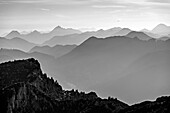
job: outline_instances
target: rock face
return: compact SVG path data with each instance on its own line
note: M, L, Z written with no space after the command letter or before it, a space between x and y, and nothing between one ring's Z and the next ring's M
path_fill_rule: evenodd
M149 102L149 101L134 105L130 106L116 99L110 98L106 99L102 99L97 96L95 92L86 93L75 90L66 91L62 89L58 82L53 80L53 78L46 77L48 76L42 73L39 62L31 57L31 59L12 61L0 64L0 106L1 104L0 111L2 113L127 113L145 112L150 113L154 112L159 113L163 113L161 112L168 113L170 110L170 97L162 97L158 98L155 102Z
M99 109L106 110L110 112L113 110L119 110L127 107L128 105L121 102L115 99L104 100L98 97L95 92L86 93L82 92L78 92L78 90L74 91L75 90L67 91L63 90L61 86L57 83L59 82L53 80L53 78L48 78L46 74L43 74L40 68L40 65L38 61L32 58L31 59L23 60L18 60L13 62L9 62L0 64L0 106L1 104L0 110L4 113L39 113L37 112L46 113L63 113L63 112L67 113L71 113L88 112L95 109L96 106Z
M56 99L60 99L62 91L62 87L56 82L52 79L47 78L46 74L42 74L42 72L40 68L40 65L37 60L31 59L27 59L29 60L20 60L12 62L4 63L0 65L0 89L1 94L0 98L1 102L0 102L3 106L1 111L11 113L25 113L42 112L46 113L55 111L54 106L54 98Z

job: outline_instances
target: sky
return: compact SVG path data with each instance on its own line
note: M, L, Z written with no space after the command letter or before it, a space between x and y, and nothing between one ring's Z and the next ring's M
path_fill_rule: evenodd
M84 30L88 30L107 29L115 27L124 27L129 28L133 30L140 30L144 28L151 29L157 25L161 23L168 25L170 25L170 0L0 0L0 34L6 33L12 30L25 31L31 31L35 30L44 31L50 31L55 27L59 25L66 28L72 28Z

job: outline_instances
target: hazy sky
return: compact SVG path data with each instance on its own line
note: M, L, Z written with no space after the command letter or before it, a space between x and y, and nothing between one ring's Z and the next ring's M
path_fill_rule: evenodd
M21 31L26 30L34 30L34 29L46 31L52 29L58 25L65 27L80 28L93 28L98 29L102 28L105 29L114 27L118 26L123 27L128 27L134 30L139 30L143 28L151 29L161 22L165 24L170 25L170 0L0 0L0 34L5 33L3 32L8 32L13 29Z

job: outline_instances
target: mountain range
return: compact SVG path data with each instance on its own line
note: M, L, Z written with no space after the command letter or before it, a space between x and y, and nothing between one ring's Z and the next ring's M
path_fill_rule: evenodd
M166 36L170 34L170 26L168 26L164 24L160 24L158 25L153 29L152 30L153 33L162 35Z
M89 38L89 37L94 36L98 37L99 38L103 38L111 36L122 36L127 35L130 31L131 33L131 30L126 28L122 28L116 27L111 29L105 30L101 29L97 31L86 32L79 34L75 34L63 36L56 36L49 40L44 42L43 45L51 45L53 46L57 44L60 45L66 44L70 45L75 44L79 45L80 44Z
M29 33L26 33L22 34L17 31L12 31L4 37L8 38L6 39L11 39L15 37L18 37L33 43L46 45L51 46L60 45L73 44L77 44L77 45L89 38L87 37L95 36L101 38L112 36L124 36L133 31L128 28L124 28L116 27L109 29L104 30L102 29L96 31L82 32L78 30L70 28L62 28L61 26L57 26L51 31L47 33L42 33L36 30L33 31ZM143 32L149 36L154 38L169 37L170 31L170 27L164 24L160 24L151 30L144 29L140 31ZM75 41L71 40L74 39Z
M134 102L149 98L153 98L162 94L167 94L166 90L170 85L165 80L170 78L168 78L170 71L169 67L170 63L168 59L170 58L170 53L169 55L170 47L170 40L164 41L152 39L147 40L141 40L138 38L128 38L123 36L121 37L110 37L103 39L99 39L95 37L90 38L80 45L78 46L70 52L61 57L57 59L57 71L59 75L64 76L67 81L75 86L80 89L84 89L89 90L94 89L102 96L115 95L125 101L129 103L134 103ZM127 91L131 94L127 95L126 89L131 88L133 89ZM136 93L140 93L140 97L135 98ZM122 86L126 86L126 88L118 89ZM139 80L144 80L140 82L135 82ZM128 77L130 79L124 79ZM158 79L162 77L163 79Z
M47 46L43 47L35 47L28 53L21 51L13 49L0 49L0 58L1 62L18 59L34 57L40 61L43 71L50 75L56 79L62 84L64 88L75 88L86 91L93 90L97 91L97 93L103 97L110 96L110 95L115 96L126 102L131 103L138 102L142 100L149 99L153 99L160 95L169 94L168 90L169 85L168 80L169 68L170 62L169 64L170 53L169 55L170 47L170 41L168 40L165 41L153 39L141 40L140 36L145 36L144 33L138 32L129 32L132 33L137 37L116 36L104 38L91 37L78 46L73 45L67 46L57 46L51 47ZM121 87L121 89L118 88Z
M129 33L125 36L131 38L137 38L141 40L148 40L153 38L151 37L146 34L142 32L139 32L133 31Z
M170 70L169 66L170 64L169 60L170 56L170 42L168 33L162 33L158 34L161 39L156 39L150 35L157 35L156 30L153 30L154 32L145 29L142 31L133 31L127 28L121 28L117 27L106 30L91 31L91 32L76 33L59 36L55 36L41 44L30 43L23 38L14 38L8 39L11 37L5 38L0 38L0 47L5 49L0 49L0 62L4 62L10 60L23 59L32 57L38 59L42 67L42 70L55 79L57 79L62 86L66 89L70 89L74 88L79 89L85 91L95 90L99 95L103 97L112 96L117 97L122 100L130 104L136 103L147 99L152 99L152 100L161 95L165 95L169 94L169 76ZM163 25L158 25L155 29L161 28L161 26L168 29L168 26ZM65 29L59 26L55 29ZM31 34L37 34L39 31L35 31ZM17 31L13 34L18 34Z
M28 52L29 50L35 46L37 45L33 43L31 43L23 39L16 37L11 39L7 39L3 37L0 37L0 48L16 49L17 49Z
M43 33L39 32L36 30L33 31L27 34L21 34L17 31L12 31L4 37L8 38L6 39L11 39L17 37L18 37L33 43L40 44L47 40L48 40L55 36L62 36L72 34L81 33L81 31L70 28L67 28L67 29L60 27L62 26L58 26L56 27L51 31L47 33Z
M32 53L33 52L37 52L47 54L55 57L56 58L60 57L68 53L76 47L76 45L57 45L53 47L47 46L36 46L32 48L29 52Z

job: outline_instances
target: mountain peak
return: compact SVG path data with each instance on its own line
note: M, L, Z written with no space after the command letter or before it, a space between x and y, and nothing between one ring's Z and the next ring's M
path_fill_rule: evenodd
M63 27L59 26L55 27L52 31L56 30L65 29Z
M142 32L132 31L126 35L126 37L135 38L137 38L143 40L148 40L153 38L149 36Z
M30 34L29 32L29 36L31 34L32 35L36 35L40 34L40 32L36 30L32 31Z
M7 35L20 35L20 33L18 31L14 30L12 31Z
M142 32L151 32L147 29L145 28L140 31Z
M155 27L168 27L168 26L162 23L160 24L159 24Z
M62 27L58 25L56 28L62 28Z
M4 37L6 37L6 38L10 39L15 37L19 37L21 35L18 31L14 30L12 31Z
M152 30L153 33L161 34L162 35L166 35L170 33L170 27L164 24L160 24L158 25L154 28Z
M36 30L35 30L31 33L40 33Z
M90 38L86 40L94 40L98 39L98 38L94 36L90 36L92 37L88 37Z
M167 28L168 26L164 24L158 24L155 28L154 27L152 31L156 30L163 29Z
M117 30L121 30L123 28L119 27L113 27L115 28L111 28L107 30L114 30L112 31Z
M130 32L132 31L128 28L124 28L115 33L115 36L122 36L126 35Z

